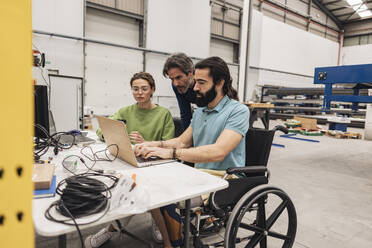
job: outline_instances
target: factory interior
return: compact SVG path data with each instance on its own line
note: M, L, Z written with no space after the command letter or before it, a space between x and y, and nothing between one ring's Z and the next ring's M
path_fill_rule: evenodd
M0 35L1 74L4 78L0 130L4 131L1 144L0 171L0 248L94 248L181 247L210 248L214 247L283 248L368 248L372 246L372 0L28 0L18 1L4 0L0 5L0 25L4 35Z

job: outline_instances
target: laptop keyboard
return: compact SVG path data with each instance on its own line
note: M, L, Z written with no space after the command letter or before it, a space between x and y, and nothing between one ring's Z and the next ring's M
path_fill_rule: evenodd
M156 160L158 160L160 159L156 157L152 157L145 159L141 157L137 156L136 156L136 159L138 163L148 162Z

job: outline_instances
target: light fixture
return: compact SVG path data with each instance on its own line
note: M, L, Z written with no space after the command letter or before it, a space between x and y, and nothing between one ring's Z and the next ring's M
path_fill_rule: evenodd
M363 18L366 17L372 16L372 11L370 10L365 10L367 11L357 12L359 16Z
M353 6L353 9L357 11L357 12L367 10L368 9L366 5L364 4L360 5Z
M363 3L362 0L346 0L349 5L351 6L359 4L362 4Z

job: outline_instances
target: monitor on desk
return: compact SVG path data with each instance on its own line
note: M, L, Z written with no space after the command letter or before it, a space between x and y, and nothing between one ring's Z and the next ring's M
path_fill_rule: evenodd
M43 138L47 138L43 131L39 128L36 127L37 124L43 126L49 135L49 117L48 96L48 91L47 86L41 85L35 85L34 88L34 115L35 133L35 137Z

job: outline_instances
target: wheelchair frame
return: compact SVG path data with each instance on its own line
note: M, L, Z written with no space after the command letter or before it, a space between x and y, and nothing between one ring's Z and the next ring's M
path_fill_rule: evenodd
M288 195L282 189L268 185L269 175L269 171L266 167L268 160L274 135L277 130L288 133L288 130L282 126L277 126L273 129L269 130L250 128L247 133L246 138L246 162L245 167L229 168L226 172L224 179L229 175L237 175L236 179L228 179L229 183L229 188L211 194L208 201L208 205L204 207L197 207L192 209L191 218L195 218L195 223L191 225L191 233L193 237L193 244L195 248L218 247L234 248L238 244L244 243L243 247L251 248L256 247L264 248L268 247L268 238L273 239L282 243L277 247L288 248L292 247L295 239L297 224L297 219L295 207ZM200 238L219 232L223 228L225 228L224 240L210 244L204 244ZM271 229L282 215L288 224L284 233L275 231ZM280 203L268 217L266 208L270 200L275 202L279 199ZM250 215L251 219L247 218L246 215ZM281 214L286 213L286 216ZM245 234L249 232L250 235Z

